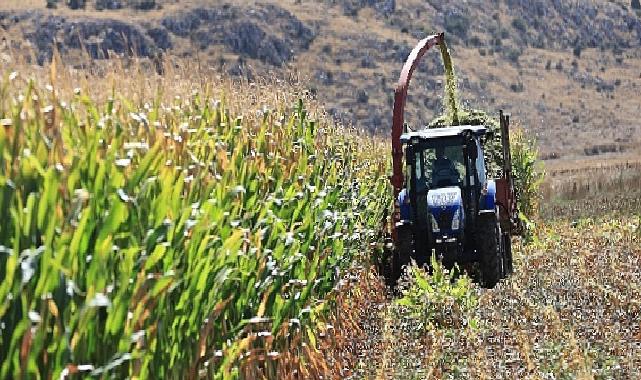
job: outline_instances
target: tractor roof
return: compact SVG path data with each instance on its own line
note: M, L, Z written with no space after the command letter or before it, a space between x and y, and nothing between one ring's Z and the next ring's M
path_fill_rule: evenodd
M409 142L412 138L418 138L422 140L428 140L451 137L461 136L466 133L471 133L477 136L481 136L485 134L487 130L486 126L475 126L466 125L462 126L456 126L437 128L427 128L422 130L406 133L401 136L401 142L405 144Z

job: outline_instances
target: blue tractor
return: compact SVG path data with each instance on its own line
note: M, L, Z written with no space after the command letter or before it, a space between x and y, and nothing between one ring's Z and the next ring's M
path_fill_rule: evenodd
M433 253L447 266L458 264L477 264L482 284L490 289L513 271L511 236L518 233L520 228L512 175L509 136L509 116L500 113L500 129L502 150L500 160L500 179L489 178L484 143L492 141L495 132L484 126L459 125L408 132L403 119L403 114L410 77L420 58L430 47L443 42L443 34L425 38L413 51L403 69L395 95L392 136L393 174L391 178L396 200L392 220L392 237L394 248L391 258L391 276L394 282L399 277L403 267L413 259L419 265L428 264Z
M497 195L497 181L487 177L482 140L488 132L485 126L453 126L445 128L429 129L402 134L401 139L405 153L405 185L398 195L399 219L395 224L396 236L396 247L393 262L397 274L413 258L419 265L428 263L432 252L449 268L455 264L478 263L483 285L491 288L500 280L512 272L511 233L511 223L501 223L501 203ZM506 181L499 180L499 186Z

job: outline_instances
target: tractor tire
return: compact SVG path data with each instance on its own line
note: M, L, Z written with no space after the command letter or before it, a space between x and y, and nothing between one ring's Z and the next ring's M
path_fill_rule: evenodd
M513 274L513 263L511 237L509 233L503 235L504 258L504 262L505 274L507 276Z
M413 238L410 226L399 226L397 232L397 238L398 240L394 248L394 252L392 256L392 270L393 284L395 285L402 274L404 267L410 263L413 246Z
M478 238L477 243L481 254L480 263L482 285L486 288L493 288L504 276L503 265L502 238L499 224L497 219L496 214L490 214L479 220Z

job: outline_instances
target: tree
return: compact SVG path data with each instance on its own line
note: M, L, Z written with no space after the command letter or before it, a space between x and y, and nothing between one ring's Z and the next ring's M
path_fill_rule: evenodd
M631 5L632 9L634 9L641 10L641 1L639 0L631 0Z

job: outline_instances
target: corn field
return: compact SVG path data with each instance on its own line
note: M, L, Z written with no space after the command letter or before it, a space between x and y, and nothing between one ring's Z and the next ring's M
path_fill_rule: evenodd
M332 292L344 271L376 241L384 211L388 207L387 156L375 140L355 136L355 132L313 119L303 101L274 109L254 107L235 114L226 106L234 94L217 92L213 89L182 94L167 102L159 96L133 101L120 94L117 83L106 101L94 99L80 89L66 94L56 86L3 73L0 86L0 378L58 378L77 377L162 379L177 378L284 378L286 373L310 378L323 370L317 344Z

